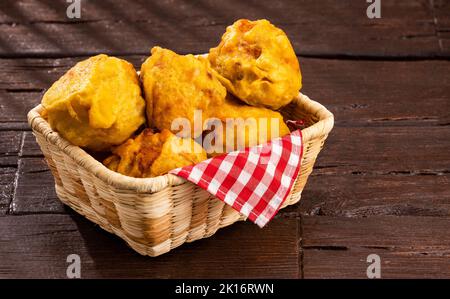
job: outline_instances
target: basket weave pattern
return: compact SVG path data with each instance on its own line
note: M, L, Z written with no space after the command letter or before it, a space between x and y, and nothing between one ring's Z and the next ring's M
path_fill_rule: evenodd
M28 121L44 155L55 180L56 193L62 202L101 227L125 240L134 250L143 255L158 256L182 244L211 236L219 229L240 220L245 220L244 216L196 185L176 176L169 174L153 178L131 178L112 171L108 169L79 147L72 145L51 129L48 124L40 115L43 108L40 104L28 113ZM281 111L285 119L303 120L308 127L302 130L304 148L300 172L294 183L292 190L282 207L297 203L300 199L301 193L312 170L317 156L333 126L333 115L323 106L311 100L305 95L300 94L292 103Z

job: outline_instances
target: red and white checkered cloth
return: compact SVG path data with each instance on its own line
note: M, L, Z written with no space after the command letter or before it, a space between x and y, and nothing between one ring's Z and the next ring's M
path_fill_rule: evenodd
M206 160L194 165L175 169L170 172L186 179L206 190L238 211L246 216L261 228L271 220L287 197L298 174L303 151L301 130L297 130L283 137L274 139L268 143L248 148L242 151L236 151Z

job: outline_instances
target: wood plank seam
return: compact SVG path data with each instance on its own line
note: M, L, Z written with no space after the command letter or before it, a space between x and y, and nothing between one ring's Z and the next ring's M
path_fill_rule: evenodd
M434 55L430 55L424 56L420 54L396 55L387 56L381 55L346 54L343 53L339 54L334 54L315 52L317 53L296 53L296 56L300 59L305 58L318 59L322 59L326 60L330 59L334 60L355 61L386 61L399 62L403 61L407 62L422 61L450 61L450 52L446 54L443 48L442 49L443 53L438 53ZM87 58L100 53L98 52L88 52L81 54L72 53L68 54L61 53L16 53L0 54L0 59L10 59L14 60L27 59L53 59L76 58ZM112 56L122 57L133 56L147 56L149 55L148 51L130 51L128 52L112 51L104 54ZM200 55L205 53L205 51L201 52L195 51L178 51L177 53L181 55L191 54L196 55ZM442 45L442 39L438 39L441 41L441 47Z
M13 193L11 197L8 210L6 211L6 215L12 214L11 213L13 208L14 200L15 199L17 190L20 173L19 167L20 159L20 154L21 154L24 143L25 137L25 132L22 132L20 140L19 150L18 154L19 158L17 161L17 166L14 180L13 189Z

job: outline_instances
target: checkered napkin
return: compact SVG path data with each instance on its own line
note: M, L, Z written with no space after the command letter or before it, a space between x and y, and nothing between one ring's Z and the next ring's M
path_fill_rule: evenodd
M246 216L261 228L271 220L287 197L298 174L303 151L301 130L296 130L290 134L273 140L265 144L247 148L245 150L232 152L203 161L195 165L174 169L171 173L186 179L206 190L238 211Z

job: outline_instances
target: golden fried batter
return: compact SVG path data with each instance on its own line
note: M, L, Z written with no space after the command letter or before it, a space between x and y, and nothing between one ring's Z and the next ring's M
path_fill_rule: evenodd
M230 95L229 95L221 109L217 111L217 117L222 126L222 130L217 130L216 123L212 120L211 125L209 138L205 134L204 145L207 152L213 156L224 152L228 152L236 150L241 150L247 147L265 143L275 138L285 136L291 132L284 122L282 115L278 112L266 108L249 106L241 103ZM222 141L222 146L219 142ZM214 138L213 142L210 141Z
M98 55L78 63L50 87L43 97L42 102L50 126L73 144L97 151L108 149L111 145L117 145L123 142L133 134L145 121L145 102L142 97L137 74L133 66L129 63L123 60L105 55Z
M112 150L113 154L104 160L103 164L112 170L128 176L140 178L149 177L153 177L165 174L171 170L180 167L195 164L206 159L206 153L199 144L195 143L193 139L185 139L179 138L174 135L168 130L164 130L160 133L153 133L151 129L146 129L134 139L129 139L124 143Z
M150 127L154 126L161 130L168 129L176 133L178 128L172 128L172 121L178 118L187 118L191 128L192 137L196 137L201 134L201 130L194 132L194 110L201 110L203 119L209 117L213 106L218 107L222 104L226 95L226 89L219 81L210 66L206 59L198 59L192 55L179 55L169 50L158 47L154 47L151 51L151 55L144 63L141 68L141 75L147 107L147 114L148 122Z
M299 64L296 55L286 34L266 20L251 21L242 19L237 21L226 30L219 45L215 48L210 49L209 59L213 68L222 76L221 81L231 93L250 105L257 106L264 106L276 110L290 102L298 93L301 87L301 76Z

